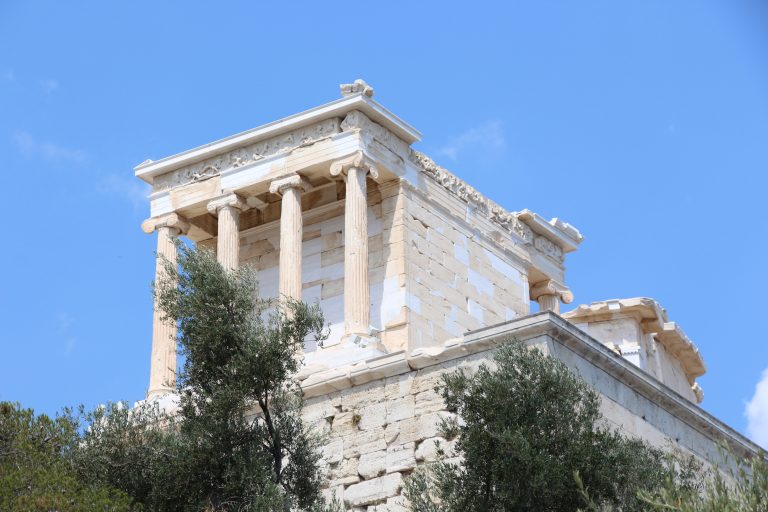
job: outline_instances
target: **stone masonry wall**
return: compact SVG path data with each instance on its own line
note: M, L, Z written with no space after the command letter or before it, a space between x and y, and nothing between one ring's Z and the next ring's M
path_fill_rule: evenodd
M439 204L411 189L406 194L404 221L406 228L407 285L411 350L461 336L468 331L510 320L528 314L531 309L526 268L509 258L495 246L456 220L459 214L466 214L467 206L453 196L442 197Z
M480 364L489 362L495 348L472 348L473 341L464 338L465 347L453 354L466 354L443 361L436 357L434 364L410 363L412 370L320 395L308 397L303 415L306 422L325 437L322 466L327 482L324 492L344 502L346 510L375 512L407 510L402 496L403 482L418 466L436 460L438 445L451 455L455 441L442 438L439 426L442 419L453 416L446 409L437 389L443 373L457 371L474 372ZM697 408L655 384L643 393L627 382L626 372L641 372L612 352L590 349L580 354L575 344L595 344L584 337L556 335L526 335L523 329L540 320L541 314L513 321L523 328L500 326L499 340L514 336L559 359L600 393L602 401L601 407L606 423L627 435L639 437L658 447L694 455L704 461L720 460L716 442L725 439L743 446L749 443ZM484 343L483 347L490 347L489 343L481 339L473 343Z

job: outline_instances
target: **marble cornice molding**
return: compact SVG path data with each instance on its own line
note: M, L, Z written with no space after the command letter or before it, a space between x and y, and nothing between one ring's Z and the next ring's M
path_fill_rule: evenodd
M168 227L173 228L179 231L179 233L184 234L188 232L191 225L188 220L176 213L172 213L150 218L142 222L142 229L145 233L150 234L162 227Z
M352 168L362 169L369 173L373 179L378 179L379 175L378 169L372 160L361 151L358 151L350 156L333 162L330 167L330 173L332 177L345 176L348 172Z
M290 175L275 179L270 183L269 192L275 194L282 195L285 190L291 188L298 188L305 192L309 191L311 187L309 180L305 177L299 174Z
M530 296L531 300L535 300L544 295L550 295L557 296L561 302L568 304L572 302L574 297L570 289L566 287L566 286L551 279L549 279L533 284L530 289Z
M423 174L437 183L449 192L474 208L497 225L520 238L524 244L532 246L546 256L559 263L563 262L565 253L574 250L583 237L574 227L558 219L548 222L540 220L539 216L528 210L520 212L510 212L486 197L476 189L433 161L429 156L410 148L409 158ZM535 224L535 231L528 223ZM546 229L542 224L546 224Z
M225 207L232 207L242 212L250 208L250 207L246 200L237 194L233 193L228 193L215 198L208 202L207 207L208 212L212 215L217 216L220 210Z
M153 183L153 191L157 192L196 182L202 181L219 175L225 171L245 166L271 156L292 151L296 149L314 144L341 132L341 118L334 117L241 147L196 163L185 166L155 177Z

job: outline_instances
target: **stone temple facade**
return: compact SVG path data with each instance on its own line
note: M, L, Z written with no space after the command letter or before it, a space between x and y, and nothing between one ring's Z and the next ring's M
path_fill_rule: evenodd
M439 419L450 415L435 389L443 372L475 367L487 360L500 341L514 336L565 362L600 392L605 419L628 434L711 461L719 460L716 443L724 440L747 454L757 450L755 445L698 407L704 395L696 380L706 369L697 348L654 299L642 298L614 300L582 305L561 315L561 305L573 302L565 277L565 257L582 243L580 231L558 218L546 220L530 210L508 211L412 147L421 134L373 99L373 89L361 80L341 86L341 98L272 123L156 161L147 160L135 168L136 176L152 185L151 216L142 226L146 233L157 233L157 254L175 259L174 237L183 236L203 246L215 248L219 262L230 268L251 264L258 272L261 296L285 295L321 304L332 334L324 346L305 346L303 370L298 375L307 398L305 418L328 437L323 460L328 486L349 510L402 510L402 480L418 465L435 459L437 444L451 445L438 434ZM148 399L167 401L175 389L176 356L175 327L162 322L155 311Z

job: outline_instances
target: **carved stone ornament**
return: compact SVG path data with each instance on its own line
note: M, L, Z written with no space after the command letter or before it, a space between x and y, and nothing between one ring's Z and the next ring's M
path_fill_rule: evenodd
M145 233L150 234L162 227L169 227L177 229L182 234L187 233L190 227L189 222L183 217L175 213L171 213L164 215L147 219L142 224L142 229Z
M349 157L337 161L332 164L330 168L330 174L335 177L342 175L346 175L349 169L352 168L362 169L368 171L373 179L378 179L379 176L378 171L373 162L361 151L357 151L356 153Z
M368 146L375 141L396 154L400 158L407 156L409 151L409 145L389 130L381 125L373 121L360 111L354 110L347 114L340 126L342 131L359 131Z
M550 279L535 284L530 290L530 296L531 300L538 300L538 298L544 295L550 295L557 296L563 303L568 304L573 301L573 295L570 289L562 284Z
M332 118L310 126L300 128L232 151L170 172L156 177L153 183L153 191L158 192L193 182L202 181L218 175L225 170L237 168L254 162L270 156L313 144L340 132L340 118Z
M410 150L410 160L416 164L426 175L465 202L473 206L492 221L521 238L527 244L533 244L535 236L533 231L519 220L514 212L509 212L496 203L490 200L465 182L434 162L431 158L415 150Z
M558 261L563 261L563 253L562 248L557 245L548 239L542 236L536 236L534 242L534 247L546 255Z
M310 190L311 186L308 179L298 174L294 174L288 176L276 179L270 183L269 192L273 194L278 194L282 195L284 191L289 188L299 188L305 192Z
M374 89L370 86L362 79L356 79L353 83L349 84L340 84L340 90L342 97L345 97L361 93L368 97L373 97L374 93Z
M213 199L207 205L207 209L210 214L217 216L220 210L225 207L232 207L240 211L244 211L250 208L246 200L234 193L229 193Z

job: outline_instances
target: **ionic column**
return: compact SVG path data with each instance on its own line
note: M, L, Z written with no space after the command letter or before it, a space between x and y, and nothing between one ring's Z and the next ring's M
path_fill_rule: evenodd
M352 157L332 164L330 173L334 176L344 175L346 182L345 218L344 300L345 336L361 335L368 336L370 323L370 294L368 274L367 191L366 186L366 177L369 172L374 178L378 177L377 169L364 157L361 151Z
M296 174L273 181L270 185L270 193L282 195L282 199L280 223L279 287L279 293L281 297L285 296L298 300L302 299L302 248L303 226L301 203L301 193L310 189L309 181L300 175Z
M565 286L552 280L546 280L535 284L530 290L530 298L537 301L539 305L540 311L550 311L560 314L560 301L567 304L573 301L573 293Z
M218 217L217 259L226 269L235 270L239 267L239 239L240 213L249 208L244 199L233 193L229 193L212 200L208 203L207 208L210 214Z
M157 300L155 298L153 316L153 328L149 388L147 394L147 398L173 392L175 391L177 366L176 351L176 339L177 327L174 321L164 318L164 314L160 310ZM175 266L177 259L177 252L174 240L179 235L187 232L189 225L183 218L176 214L170 214L160 217L149 219L142 224L142 229L149 234L157 230L157 251L155 283L159 284L169 278L166 272L165 259Z

